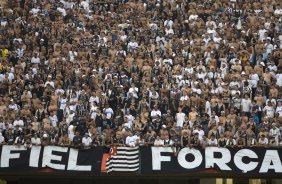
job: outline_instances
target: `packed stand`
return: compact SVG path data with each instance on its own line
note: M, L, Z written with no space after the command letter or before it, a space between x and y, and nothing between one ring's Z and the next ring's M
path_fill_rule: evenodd
M120 145L133 146L141 145L174 146L178 150L182 147L204 147L208 146L231 147L262 146L267 147L282 145L281 133L282 105L281 97L282 75L282 3L278 0L193 0L111 0L105 1L83 0L1 0L0 18L1 22L0 33L1 62L0 67L0 143L10 145L24 145L28 147L35 145L54 145L79 147Z

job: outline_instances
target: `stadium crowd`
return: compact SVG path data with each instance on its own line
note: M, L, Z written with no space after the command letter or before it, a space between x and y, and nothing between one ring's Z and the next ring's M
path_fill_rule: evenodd
M88 146L110 145L114 144L132 146L140 145L173 146L179 147L198 146L242 147L247 146L282 146L282 90L282 2L278 0L105 0L101 1L91 0L0 0L0 26L0 140L1 144L30 146L35 145Z

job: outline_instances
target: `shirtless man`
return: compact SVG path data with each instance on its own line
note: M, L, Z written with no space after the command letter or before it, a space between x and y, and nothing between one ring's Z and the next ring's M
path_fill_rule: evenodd
M264 82L268 85L271 85L271 81L272 77L271 73L270 73L268 68L266 68L265 71L264 75L263 73L263 78Z
M189 114L189 120L193 123L196 121L198 113L197 112L194 106L193 108L192 106L192 110Z

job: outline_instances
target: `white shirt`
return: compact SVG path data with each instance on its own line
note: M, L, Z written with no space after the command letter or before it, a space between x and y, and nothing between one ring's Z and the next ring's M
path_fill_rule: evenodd
M5 123L4 122L0 122L0 134L5 128ZM1 135L2 135L2 134L1 133Z
M93 102L97 102L95 103L99 104L99 97L95 96L91 96L89 99L89 101L92 105Z
M155 140L154 142L154 146L163 146L164 144L164 140L158 139L160 140Z
M41 11L40 10L39 8L32 8L30 12L35 16L37 16L37 13Z
M261 29L263 30L259 30L258 35L259 33L259 39L261 40L266 38L265 32L267 32L267 30L265 29Z
M69 58L72 63L77 55L77 52L73 51L69 51Z
M89 5L88 1L83 1L79 4L85 9L89 9Z
M67 100L66 98L61 98L60 101L60 109L63 110L64 110L66 106Z
M131 87L128 92L128 93L132 93L135 98L138 98L137 94L138 92L138 88L136 87L133 88Z
M211 140L210 138L208 141L208 145L217 145L218 143L217 139Z
M163 62L164 63L170 63L168 64L173 65L172 59L170 58L166 58L168 59L164 59Z
M226 145L236 145L236 140L235 139L232 139L233 140L227 139L227 141L226 141ZM232 142L231 141L232 141ZM230 143L231 142L231 143Z
M135 118L134 119L134 115L133 117L130 113L129 115L125 115L124 117L127 117L129 123L132 124Z
M252 104L250 99L247 99L247 101L244 97L244 100L243 98L241 103L242 107L242 111L245 112L250 112L251 106Z
M197 20L198 16L199 15L190 15L188 19L191 20Z
M154 119L158 116L161 117L161 113L160 110L154 110L154 108L151 112L151 116L153 120Z
M127 35L121 35L120 38L123 42L126 41L127 37Z
M128 44L128 48L134 49L138 48L138 43L136 42L129 42Z
M111 118L114 113L112 109L113 108L108 107L110 108L105 108L104 111L105 114L106 112L106 117L107 119L111 119Z
M67 2L63 0L60 0L60 2L64 4L64 8L68 9L72 9L75 4L74 2Z
M272 53L273 49L274 51L274 46L271 44L267 44L266 47L266 53L268 54Z
M275 64L274 66L270 65L268 67L271 73L272 72L277 72L277 66Z
M87 137L84 136L82 139L82 144L83 142L84 146L90 146L92 142L92 140L89 136Z
M280 114L279 115L280 118L282 115L282 106L277 106L276 111L276 113Z
M4 74L0 74L0 81L3 81L5 79L5 75Z
M52 115L54 116L49 116L49 118L51 122L51 124L53 127L57 127L57 124L58 120L57 115Z
M202 140L203 135L205 135L204 131L201 129L200 130L196 129L193 131L193 134L198 133L199 137L198 135L200 141L201 140Z
M8 79L11 80L12 80L16 77L15 76L11 71L8 75Z
M31 143L36 145L40 145L41 144L41 140L38 136L37 138L32 137L31 139Z
M206 74L205 72L202 72L197 74L198 79L203 79L204 81Z
M274 137L275 137L275 139L278 145L280 134L280 132L279 128L275 128L274 130L272 127L269 131L270 135Z
M253 88L256 88L259 80L259 78L258 74L254 73L256 74L251 74L250 76L250 80L249 81Z
M173 34L174 34L174 33L173 29L165 29L165 33L166 35Z
M13 123L14 128L16 125L17 127L17 125L22 127L23 125L24 127L24 123L23 120L15 120Z
M38 57L32 57L31 62L33 64L39 64L40 62L40 58Z
M58 7L57 10L58 11L64 16L66 16L66 10L64 8Z
M22 58L24 54L24 49L22 48L18 48L16 51L18 58Z
M5 140L4 136L3 138L1 131L0 134L0 144L4 142Z
M45 88L48 84L54 88L54 84L55 85L53 81L46 81L44 85Z
M133 146L135 146L136 142L136 137L134 136L129 137L131 136L127 136L126 139L126 145Z
M68 128L68 136L70 140L73 140L73 138L75 134L74 133L74 128L76 128L72 125L71 124Z
M189 99L189 98L186 94L185 96L181 96L180 99L180 101L185 101Z
M168 24L171 29L173 25L173 21L171 20L167 20L164 22L164 26L165 28Z
M282 74L277 74L276 77L277 82L275 83L280 87L282 87Z
M259 138L259 144L266 145L267 145L269 141L267 140L269 139L265 138L264 139L263 141L262 138Z
M7 107L12 110L18 111L19 109L17 104L11 104Z
M209 29L207 30L208 34L212 34L214 36L216 33L216 31L212 29Z
M68 124L72 121L73 121L75 114L76 113L71 113L73 114L68 114L66 118L66 123ZM66 110L67 110L67 109L66 108ZM72 140L72 139L71 138L71 140Z
M274 14L281 15L282 15L282 9L276 9L274 12Z
M266 116L270 117L268 118L273 118L274 116L274 114L275 110L273 106L266 106L263 108L264 109L262 110L266 112Z
M178 127L182 127L185 119L185 113L181 112L176 114L176 119L177 125Z
M56 95L62 94L61 95L65 93L66 92L62 89L56 89L55 92Z
M205 111L210 117L211 115L211 105L209 101L206 101L205 107Z

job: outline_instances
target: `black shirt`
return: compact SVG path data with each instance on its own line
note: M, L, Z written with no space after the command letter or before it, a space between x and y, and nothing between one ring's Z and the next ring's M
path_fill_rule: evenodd
M73 139L73 144L76 146L82 143L82 139L81 136L74 136Z

